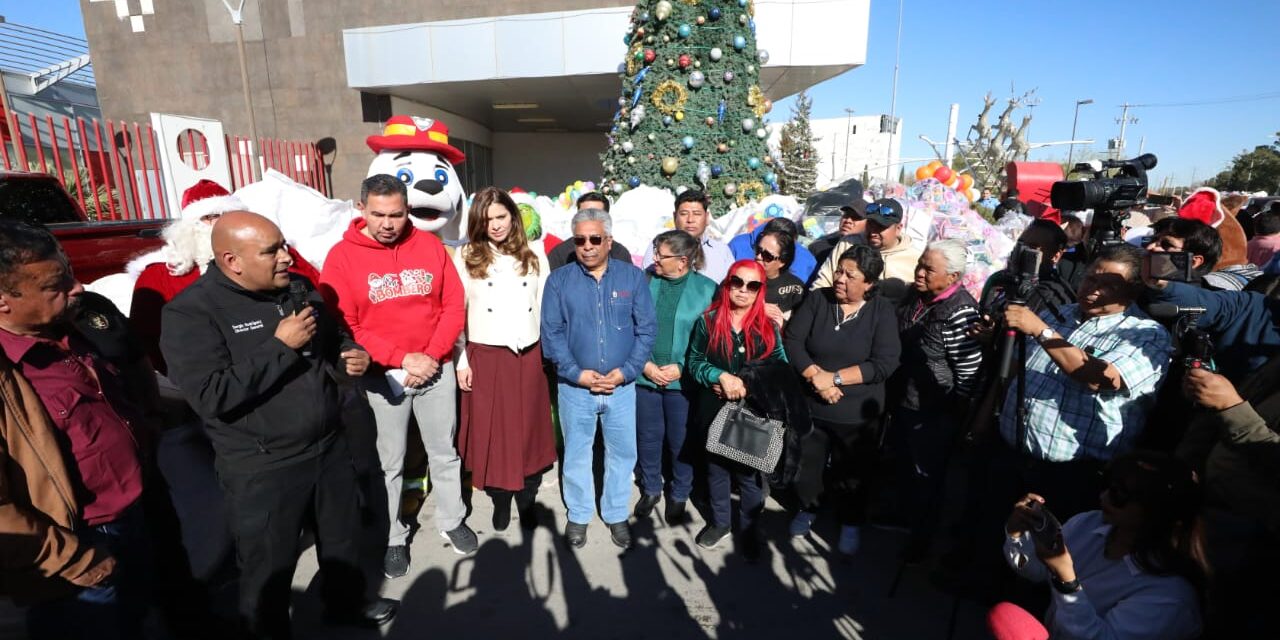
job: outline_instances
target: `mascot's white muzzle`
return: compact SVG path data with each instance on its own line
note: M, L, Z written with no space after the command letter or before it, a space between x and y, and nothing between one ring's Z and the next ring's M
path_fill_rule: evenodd
M416 217L426 220L436 220L449 217L453 215L456 203L453 199L454 194L450 193L445 184L435 180L426 179L417 181L411 185L407 185L410 214Z

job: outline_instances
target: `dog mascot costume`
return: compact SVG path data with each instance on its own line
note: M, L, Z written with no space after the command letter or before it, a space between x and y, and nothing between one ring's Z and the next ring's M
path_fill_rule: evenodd
M436 233L447 246L456 247L465 242L465 192L454 166L465 162L465 154L449 144L449 130L445 124L430 118L394 116L387 121L382 134L368 137L367 144L376 155L369 167L368 176L380 174L393 175L407 186L411 222L418 230Z

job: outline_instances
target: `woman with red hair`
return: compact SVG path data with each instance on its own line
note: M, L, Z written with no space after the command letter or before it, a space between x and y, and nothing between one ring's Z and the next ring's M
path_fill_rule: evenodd
M711 305L695 322L690 342L687 369L701 387L698 397L698 414L701 424L708 425L726 401L739 401L747 398L748 389L739 374L746 365L774 361L786 361L781 338L765 311L763 287L767 278L763 267L753 260L739 260L730 267L728 275L717 290ZM732 483L737 482L740 497L739 530L743 552L750 558L758 555L760 540L754 523L764 504L764 478L760 472L720 456L707 453L707 479L713 518L695 539L702 548L714 548L730 534L730 495Z

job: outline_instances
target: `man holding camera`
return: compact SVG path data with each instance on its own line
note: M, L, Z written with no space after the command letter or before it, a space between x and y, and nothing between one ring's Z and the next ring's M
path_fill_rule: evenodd
M1114 245L1100 249L1077 292L1079 303L1063 307L1061 320L1046 312L1038 315L1023 305L1009 305L1005 312L1005 325L1033 339L1025 366L1026 385L1021 407L1017 388L1008 390L998 426L1008 455L1000 456L1008 465L993 460L993 472L1006 475L1002 485L1001 505L1032 487L1052 501L1063 519L1096 507L1101 478L1098 473L1107 460L1132 448L1169 365L1172 346L1168 332L1133 304L1141 292L1142 251L1129 245Z

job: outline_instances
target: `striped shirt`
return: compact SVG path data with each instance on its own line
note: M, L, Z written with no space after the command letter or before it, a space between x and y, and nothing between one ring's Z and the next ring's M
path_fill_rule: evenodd
M1040 316L1056 333L1091 356L1107 362L1118 369L1124 385L1119 391L1092 391L1063 372L1039 344L1030 341L1025 369L1025 396L1026 424L1023 449L1036 458L1051 461L1069 461L1084 458L1108 460L1131 449L1144 426L1168 367L1173 348L1169 332L1132 304L1121 313L1081 320L1078 304L1062 308L1062 321L1043 311ZM1010 385L1001 416L1000 430L1004 440L1012 445L1017 441L1016 385Z
M979 319L976 303L968 292L957 285L926 303L921 297L913 296L900 311L899 322L903 349L901 373L907 380L900 405L906 408L920 410L938 406L942 403L971 396L977 383L982 357L981 347L977 341L968 335L968 328Z

